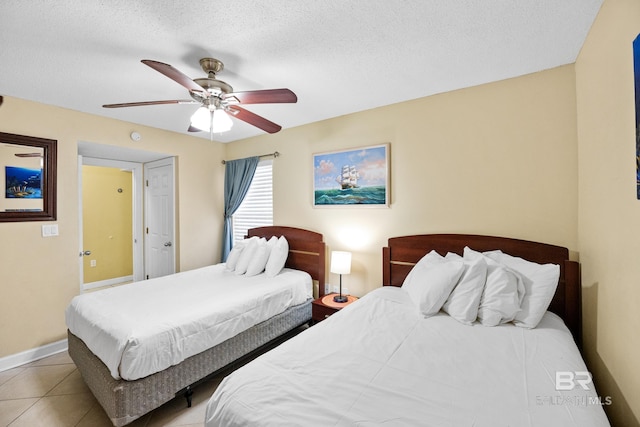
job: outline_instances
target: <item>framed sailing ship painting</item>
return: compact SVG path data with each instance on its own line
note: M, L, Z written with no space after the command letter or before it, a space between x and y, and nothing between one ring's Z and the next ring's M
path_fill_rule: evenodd
M371 146L316 154L313 154L314 206L318 207L329 206L354 206L385 207L389 206L390 197L389 174L389 144Z

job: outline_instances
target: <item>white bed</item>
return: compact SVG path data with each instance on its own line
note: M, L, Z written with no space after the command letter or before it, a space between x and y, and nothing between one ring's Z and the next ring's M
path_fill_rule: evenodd
M425 320L416 310L407 293L398 288L385 287L375 290L353 304L225 378L208 404L206 426L306 426L395 425L470 426L604 426L608 424L594 391L580 388L564 392L555 390L555 371L583 372L587 370L569 331L557 315L547 312L537 329L527 330L508 324L496 327L465 326L443 312Z
M312 280L307 272L285 269L275 277L269 278L262 274L246 277L227 270L224 263L167 276L76 296L66 310L66 320L69 331L82 340L93 353L101 359L115 379L135 380L163 370L224 341L253 326L306 301L312 297Z
M241 368L224 379L208 403L205 422L206 427L261 426L447 426L458 427L609 426L601 404L608 400L597 395L592 382L584 381L584 389L577 379L584 380L587 370L573 335L561 317L573 318L580 303L570 299L579 289L577 263L569 261L566 249L530 242L484 236L434 235L394 241L384 251L384 284L389 285L373 291L336 314ZM500 249L540 262L553 262L560 265L559 283L551 306L557 313L546 311L536 328L530 329L507 323L491 327L478 323L464 324L442 311L427 318L417 309L415 301L405 289L399 288L414 264L431 249L460 252L466 244L474 244L481 251Z
M325 262L325 247L321 234L293 227L271 226L251 229L248 233L252 245L240 245L233 251L236 266L231 268L232 253L225 263L77 296L70 303L66 311L69 351L83 378L115 426L121 426L129 423L178 395L184 395L190 407L193 386L215 372L244 357L310 320L314 280L320 290L324 290Z

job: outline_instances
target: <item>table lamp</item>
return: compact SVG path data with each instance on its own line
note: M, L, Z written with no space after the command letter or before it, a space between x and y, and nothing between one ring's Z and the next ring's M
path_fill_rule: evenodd
M342 295L342 274L350 274L351 266L351 252L341 251L332 251L331 256L331 266L330 270L332 273L339 274L340 278L339 295L333 297L334 302L343 303L347 302L348 300L347 296Z

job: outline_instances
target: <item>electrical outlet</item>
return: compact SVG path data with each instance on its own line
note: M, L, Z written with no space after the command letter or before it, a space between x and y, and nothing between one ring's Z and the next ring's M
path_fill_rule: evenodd
M349 291L347 287L343 286L342 289L342 294L345 295L349 295Z
M325 284L325 286L324 293L327 294L331 293L330 289L331 285L329 284Z
M96 260L90 260L90 267L96 267L97 263Z
M339 286L335 285L333 285L332 288L332 292L334 293L338 293L339 291Z

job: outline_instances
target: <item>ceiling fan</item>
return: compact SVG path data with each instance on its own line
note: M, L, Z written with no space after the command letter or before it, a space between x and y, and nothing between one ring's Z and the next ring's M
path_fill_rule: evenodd
M281 130L281 126L243 108L239 104L297 103L297 96L289 89L274 89L234 92L230 85L216 78L216 74L224 68L224 64L219 60L212 58L202 58L199 62L207 77L192 79L170 65L152 60L142 60L141 62L175 81L189 90L189 94L192 99L178 100L168 100L107 104L103 105L104 108L116 108L138 106L170 104L197 104L201 105L191 118L191 123L188 129L189 132L207 131L212 134L229 130L232 125L231 116L257 127L268 133L275 133Z

